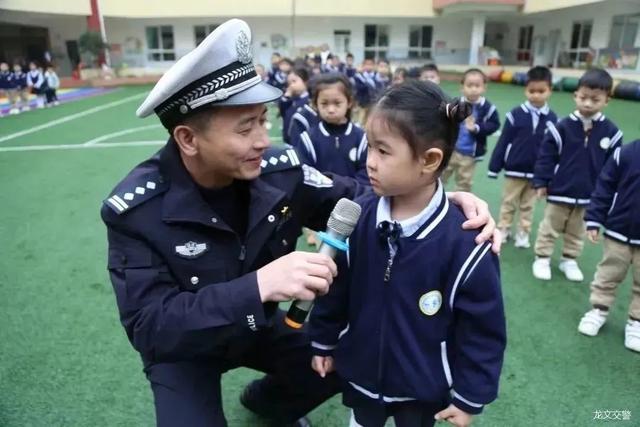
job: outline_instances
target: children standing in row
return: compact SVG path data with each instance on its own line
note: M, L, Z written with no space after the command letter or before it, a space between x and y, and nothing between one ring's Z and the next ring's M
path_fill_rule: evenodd
M551 280L550 259L554 249L556 239L561 235L564 240L563 254L559 267L569 281L581 281L585 278L576 261L583 249L585 234L584 216L598 176L605 162L622 143L622 133L617 126L603 115L602 111L608 103L613 81L611 76L603 69L590 69L580 79L574 97L578 109L556 125L547 121L547 131L541 145L534 172L533 184L540 198L546 197L547 202L543 219L540 224L534 249L536 258L532 266L533 275L538 279Z
M351 236L347 255L340 255L337 261L340 272L327 295L318 299L309 322L313 353L312 366L322 377L335 369L344 382L343 403L352 408L352 425L383 427L388 417L393 417L397 427L432 426L438 418L458 425L470 425L471 417L496 398L506 339L505 323L497 257L491 253L491 243L475 244L476 232L462 230L463 215L459 209L449 205L442 184L438 179L452 153L460 123L472 112L465 102L448 104L444 94L434 83L413 80L388 90L374 108L367 124L369 150L366 164L374 192L357 200L362 207L362 214Z
M355 82L355 87L357 106L357 113L356 121L361 124L365 123L370 108L376 100L379 95L385 88L384 82L375 69L375 65L373 59L365 59L362 64L362 71L356 73L354 78Z
M515 247L530 248L530 236L536 193L531 184L539 147L549 122L556 124L557 116L550 109L547 103L552 91L552 74L547 67L538 66L528 70L525 91L527 101L506 114L506 120L500 137L492 154L488 174L490 178L497 178L499 172L504 169L505 177L503 195L500 211L498 226L504 242L510 237L510 231L516 210L519 210L520 220L518 230L515 235Z
M495 107L483 96L486 90L487 77L481 70L473 68L466 71L461 79L463 99L472 105L472 113L461 125L455 148L448 166L443 175L443 180L446 184L449 178L455 174L456 190L470 192L476 162L482 160L486 151L487 137L499 129L500 125L499 115Z

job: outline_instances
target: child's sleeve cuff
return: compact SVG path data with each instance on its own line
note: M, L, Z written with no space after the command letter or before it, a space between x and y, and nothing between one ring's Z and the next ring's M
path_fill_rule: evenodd
M469 400L465 398L459 394L454 390L452 393L453 399L451 403L459 409L467 413L474 415L480 414L483 410L485 404L476 403Z
M311 344L312 350L312 354L318 356L332 356L333 352L336 347L336 345L330 345L322 344L318 342L312 341Z

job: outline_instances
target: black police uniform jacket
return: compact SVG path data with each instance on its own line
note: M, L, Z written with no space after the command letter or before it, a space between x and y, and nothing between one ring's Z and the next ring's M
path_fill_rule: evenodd
M108 232L108 268L115 293L122 323L133 346L141 355L146 365L158 362L215 358L230 359L238 344L249 342L256 331L269 326L277 309L277 303L261 303L255 271L270 262L294 250L302 226L323 230L330 213L339 197L352 198L358 190L356 181L336 177L332 180L307 165L301 165L294 149L270 149L263 155L262 174L250 183L250 198L246 236L239 236L227 226L205 201L183 165L175 142L170 140L156 155L137 166L118 184L102 206L101 215Z

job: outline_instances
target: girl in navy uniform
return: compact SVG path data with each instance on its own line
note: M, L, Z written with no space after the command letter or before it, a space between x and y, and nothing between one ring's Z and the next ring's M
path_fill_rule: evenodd
M292 118L298 109L304 105L308 104L309 98L309 94L307 90L307 82L309 78L307 70L303 68L295 68L287 77L287 87L285 92L279 102L279 106L280 114L283 120L282 129L282 135L285 143L290 144L290 136L289 131L291 124Z
M10 99L12 106L9 114L17 114L21 111L30 111L29 102L29 98L27 80L27 75L22 71L22 66L18 64L14 64L13 71L10 82Z
M47 82L42 71L35 62L30 62L29 65L30 70L27 74L26 78L27 80L27 84L31 89L33 94L35 94L37 98L36 104L37 108L44 108L45 104L45 94L48 87Z
M317 125L320 119L317 112L313 106L309 104L302 105L304 106L299 107L292 117L288 133L291 145L297 148L300 146L300 137L302 133ZM310 94L314 93L312 87L310 87ZM311 80L313 83L314 79Z
M374 193L357 198L362 207L362 215L350 239L347 254L338 257L338 276L327 295L319 299L309 321L313 352L312 367L322 376L335 369L344 381L343 402L353 409L352 425L382 427L388 417L393 416L398 427L434 425L436 419L446 420L458 426L468 426L473 415L496 398L506 339L505 324L498 261L489 243L477 243L477 231L460 229L464 219L461 211L448 203L439 177L452 154L460 123L471 113L470 105L458 100L448 104L442 89L430 82L411 81L390 89L375 106L367 124L369 140L367 167Z
M366 152L367 140L364 130L352 123L350 117L353 100L351 85L344 75L336 73L319 76L314 83L313 104L319 113L320 119L317 124L301 134L299 150L305 163L312 166L321 171L328 172L343 176L354 177L361 183L365 185L369 184L366 169Z
M0 62L0 96L5 96L9 98L10 81L11 73L8 64L5 62ZM2 115L2 111L0 111L0 116Z

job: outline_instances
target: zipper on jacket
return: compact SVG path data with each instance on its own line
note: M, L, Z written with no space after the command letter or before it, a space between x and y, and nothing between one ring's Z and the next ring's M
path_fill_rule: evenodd
M335 139L335 147L337 150L340 146L339 137L336 136Z
M397 246L395 243L391 243L388 238L389 256L384 275L384 281L387 285L383 285L383 293L385 294L383 300L382 314L380 317L380 332L377 380L379 396L379 401L384 404L383 393L383 375L384 357L383 357L385 345L385 334L387 311L387 306L389 299L388 294L389 284L391 277L391 269L393 265L393 262L397 252Z

